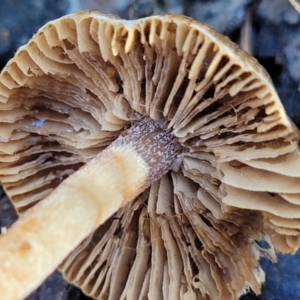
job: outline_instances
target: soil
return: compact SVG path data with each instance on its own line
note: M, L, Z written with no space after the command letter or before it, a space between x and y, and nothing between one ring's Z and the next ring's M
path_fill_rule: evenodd
M36 30L45 23L66 13L81 9L95 8L108 13L116 14L129 19L147 16L152 14L171 13L185 14L201 21L209 23L219 31L227 35L234 41L240 44L248 51L257 58L270 74L276 88L289 116L298 127L300 127L300 94L299 89L300 57L300 15L287 0L236 0L232 1L218 0L112 0L71 0L71 4L67 1L39 0L1 0L0 15L0 70L20 45L25 43ZM259 299L263 300L290 299L300 299L300 268L291 268L291 266L300 265L300 253L294 257L280 255L278 265L272 265L267 261L261 261L267 275L267 281L263 288L262 295L256 296L250 292L241 298L241 300ZM57 271L35 292L26 299L31 300L78 300L89 299L76 288L66 283ZM11 225L17 217L4 192L0 190L0 227L2 231Z

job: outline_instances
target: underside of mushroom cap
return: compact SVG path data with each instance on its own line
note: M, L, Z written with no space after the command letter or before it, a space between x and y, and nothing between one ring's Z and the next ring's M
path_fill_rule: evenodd
M86 239L65 261L60 268L67 279L77 285L87 294L97 299L143 299L148 295L149 299L236 299L250 287L258 294L265 277L258 263L260 255L275 259L273 245L281 252L294 252L299 248L300 204L300 161L297 147L298 131L289 120L265 70L244 51L208 26L186 17L170 15L158 16L132 21L126 21L94 11L88 11L67 16L47 24L24 46L20 49L2 72L0 78L0 178L6 191L19 213L24 212L45 197L67 177L108 145L124 130L141 118L164 119L183 147L182 162L178 172L171 171L131 203L124 207ZM263 238L270 243L270 249L262 249L255 242Z

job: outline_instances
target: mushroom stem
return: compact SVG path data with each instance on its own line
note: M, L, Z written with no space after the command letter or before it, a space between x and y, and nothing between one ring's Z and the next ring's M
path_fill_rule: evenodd
M6 233L0 237L0 299L21 299L25 297L43 282L46 277L54 271L57 267L76 246L121 207L136 197L155 180L159 179L170 169L178 150L178 144L163 122L143 119L128 130L124 131L110 146L59 185L50 195L23 215Z

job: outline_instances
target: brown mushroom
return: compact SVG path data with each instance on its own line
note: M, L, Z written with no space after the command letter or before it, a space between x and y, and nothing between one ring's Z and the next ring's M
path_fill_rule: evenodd
M100 172L99 178L90 172L97 161L94 157L114 140L128 136L129 128L153 122L172 140L169 164L163 172L158 172L157 177L169 170L160 180L153 179L152 185L132 201L119 209L124 200L112 204L113 197L105 198L100 211L112 206L117 212L93 233L89 225L80 232L87 237L64 261L59 267L66 279L80 287L86 294L96 299L229 299L236 299L250 288L258 294L265 275L257 262L262 255L276 260L273 247L282 252L295 252L299 247L300 209L299 205L300 179L298 140L298 131L288 118L267 73L255 60L237 46L208 26L185 17L172 15L156 16L134 21L126 21L94 11L88 11L67 16L47 24L34 36L28 44L20 49L2 72L0 78L0 137L0 178L17 211L28 219L40 208L55 200L63 206L78 184L85 190L78 198L84 203L90 192L99 193L95 187L103 183ZM60 223L67 215L66 210L56 209L53 216L46 212L36 222L48 226L43 217L56 222L50 247L62 260L69 250L61 254L55 243L64 243L65 232L60 231ZM20 222L0 238L0 294L4 291L7 263L1 253L11 238L14 228L19 228L23 221L21 215ZM77 228L89 222L89 214L80 214L78 207L69 207L70 214L77 211L78 218L69 229L74 243ZM170 170L175 153L173 138L182 145L177 170ZM132 174L126 174L114 187L134 176L136 165L130 162ZM153 141L143 137L137 143L147 149ZM269 250L257 246L256 240L266 240L270 246ZM17 252L23 249L30 252L32 247L25 243ZM24 280L14 272L16 284ZM44 259L37 259L37 269L41 266ZM48 269L57 267L58 259ZM112 190L105 186L101 193ZM30 230L29 226L24 226L23 232ZM75 171L90 160L82 169ZM152 151L153 157L159 152ZM38 202L48 196L48 200Z

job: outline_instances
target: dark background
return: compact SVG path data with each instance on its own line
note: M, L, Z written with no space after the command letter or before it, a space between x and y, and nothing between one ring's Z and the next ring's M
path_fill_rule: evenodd
M300 127L300 97L299 86L300 64L300 15L287 0L138 0L26 0L1 0L0 7L0 71L12 56L18 47L26 43L31 36L46 22L71 12L82 9L95 8L107 13L112 13L128 19L138 18L154 14L170 13L183 14L208 23L244 47L266 68L270 75L289 116L298 127ZM250 292L241 298L241 300L259 299L264 300L300 300L300 251L296 256L286 255L278 255L279 263L273 264L265 259L261 263L267 274L267 279L260 296L255 296ZM77 289L64 281L57 271L35 292L26 299L33 300L78 300L89 299ZM14 211L0 186L0 228L9 227L16 218Z

